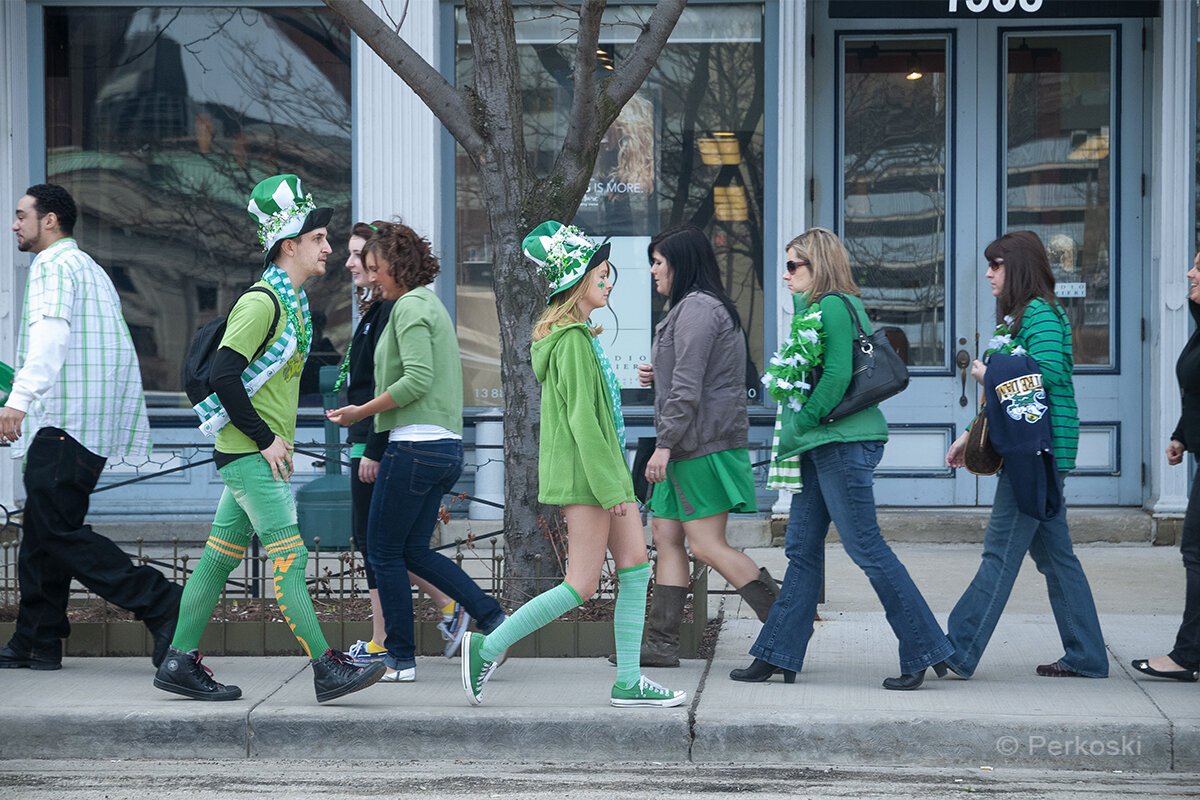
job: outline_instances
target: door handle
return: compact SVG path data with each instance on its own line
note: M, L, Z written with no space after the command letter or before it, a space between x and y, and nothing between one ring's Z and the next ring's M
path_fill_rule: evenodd
M962 407L966 407L969 403L966 392L968 369L971 363L971 357L969 352L962 348L956 353L955 362L960 371L961 385L961 393L958 404Z

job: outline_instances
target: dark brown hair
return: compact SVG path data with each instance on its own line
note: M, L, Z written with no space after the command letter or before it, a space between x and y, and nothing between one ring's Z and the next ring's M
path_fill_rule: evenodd
M375 302L379 302L381 298L373 294L368 287L360 287L354 286L354 294L360 315L365 314ZM374 235L375 231L367 222L355 222L351 229L350 238L357 237L364 239L364 251L366 242ZM363 255L360 251L360 261Z
M1030 302L1038 298L1045 300L1053 309L1059 307L1055 291L1055 280L1044 245L1036 233L1029 231L1013 231L1003 235L985 248L984 255L989 262L1000 260L1005 271L1004 284L997 305L997 318L1010 315L1014 318L1010 328L1013 333L1019 331L1023 315Z
M402 222L389 222L378 220L371 224L376 230L363 247L362 255L364 262L369 252L386 263L389 273L399 286L409 290L431 283L440 271L440 263L432 251L431 243Z

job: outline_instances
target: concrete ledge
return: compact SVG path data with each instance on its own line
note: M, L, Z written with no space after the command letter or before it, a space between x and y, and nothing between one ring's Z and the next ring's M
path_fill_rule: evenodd
M884 536L890 542L917 543L982 543L991 511L990 507L970 508L903 508L885 507L878 510L877 517ZM1156 520L1140 507L1070 507L1068 516L1073 542L1078 543L1153 543L1172 544L1175 540L1170 520ZM771 518L771 545L782 546L787 522L786 516ZM836 525L832 525L827 541L838 541ZM1160 530L1161 541L1156 537L1155 530Z

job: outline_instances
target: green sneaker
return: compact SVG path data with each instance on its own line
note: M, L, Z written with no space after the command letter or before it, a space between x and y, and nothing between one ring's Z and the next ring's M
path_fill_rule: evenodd
M462 651L461 666L462 684L471 704L477 706L482 703L482 688L496 668L497 663L485 660L480 654L486 637L478 632L466 632L462 642Z
M686 692L667 689L653 681L643 675L638 682L631 688L625 689L614 683L611 693L611 705L617 707L638 707L642 706L659 707L674 707L683 704L687 698Z

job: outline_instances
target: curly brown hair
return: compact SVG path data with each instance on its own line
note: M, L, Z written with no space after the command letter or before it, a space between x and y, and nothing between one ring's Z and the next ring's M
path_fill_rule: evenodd
M431 243L402 222L390 222L378 220L370 224L376 229L374 235L369 238L363 248L362 255L364 262L368 253L374 253L376 258L386 263L389 273L399 286L409 290L431 283L440 271L440 263L432 251Z

